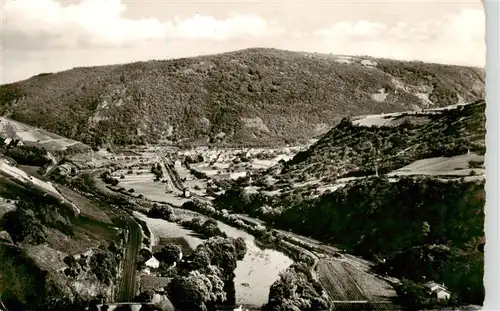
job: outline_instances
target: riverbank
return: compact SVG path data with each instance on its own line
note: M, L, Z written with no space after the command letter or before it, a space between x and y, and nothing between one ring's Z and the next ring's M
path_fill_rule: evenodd
M209 199L194 196L189 200L175 209L197 213L200 216L211 218L242 231L253 236L255 246L261 249L273 249L289 257L298 265L307 270L310 277L307 282L321 283L318 288L322 288L322 296L331 301L338 301L339 294L342 290L342 283L362 285L362 290L359 296L362 296L378 305L382 300L387 306L387 297L394 297L395 293L387 277L375 274L371 269L372 263L350 255L334 247L326 245L318 241L285 231L273 228L264 222L252 218L245 215L233 214L223 209L216 209ZM120 191L107 186L107 191L119 192L121 196L126 197L138 202L143 201L150 207L155 203L125 191ZM285 283L278 276L275 283L286 287L294 285ZM167 202L156 202L157 205L172 206ZM291 273L293 279L297 276L292 268L291 272L284 271L284 273ZM347 297L340 299L349 304L352 299ZM368 285L363 282L366 278L372 280ZM339 273L332 275L332 267ZM338 269L339 264L347 270ZM247 287L241 290L249 291Z
M172 208L173 213L168 219L156 218L134 211L134 216L147 224L149 229L160 243L170 241L174 241L178 238L185 240L192 250L203 242L206 238L217 235L243 239L247 247L247 252L244 258L237 262L234 281L237 305L254 306L260 306L268 302L269 287L279 278L279 274L284 271L294 263L292 259L281 251L262 246L254 236L242 230L216 220L216 227L212 227L213 234L208 234L207 229L204 223L214 218L192 211L179 208Z

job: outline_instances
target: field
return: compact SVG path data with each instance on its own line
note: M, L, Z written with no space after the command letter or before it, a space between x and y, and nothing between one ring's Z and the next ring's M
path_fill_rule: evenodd
M289 147L272 149L260 148L195 148L181 151L166 147L159 146L155 148L140 148L129 150L130 156L124 156L124 150L119 155L102 150L91 155L78 155L72 159L82 166L89 167L95 166L108 167L112 164L117 165L121 168L113 171L111 176L119 180L116 189L123 188L127 191L133 189L132 195L142 195L147 199L179 206L188 200L182 197L182 193L172 182L171 177L164 169L161 181L155 181L155 175L151 173L151 167L157 163L162 163L159 152L167 153L172 164L172 168L182 181L183 186L187 188L191 193L200 196L206 196L207 184L212 180L235 179L267 169L282 160L288 160L299 151L308 146L304 145L299 147ZM196 159L202 157L202 162L191 163L188 168L184 163L185 158ZM197 174L206 176L201 178Z
M354 117L353 124L361 126L368 126L366 127L375 126L379 127L382 126L397 126L406 121L415 124L424 124L432 120L427 116L434 114L441 112L441 111L453 109L464 105L462 104L455 104L444 107L434 108L430 108L423 110L392 113L376 114L360 116Z
M77 206L67 199L53 186L51 182L47 182L39 179L28 174L22 170L12 165L4 159L0 159L0 178L5 177L14 181L26 187L30 188L35 189L51 196L58 200L63 204L68 204L77 214L81 213Z
M297 152L306 148L314 141L312 139L308 144L294 147L274 148L218 148L206 149L198 148L178 153L177 157L182 158L187 156L193 158L200 156L204 159L201 162L190 164L191 169L202 174L210 179L219 180L227 179L233 180L250 175L260 171L261 172L275 165L282 160L286 161L291 159ZM180 176L185 176L187 181L192 180L184 167L177 165L175 167ZM187 184L194 184L192 181ZM196 192L195 189L190 191Z
M130 174L128 169L126 170L119 170L113 173L114 177L119 179L118 188L124 187L127 190L134 189L134 195L142 194L146 198L153 201L167 203L176 206L180 206L188 200L179 196L174 193L167 192L167 184L159 181L154 181L155 177L148 169L133 169ZM123 174L124 180L119 177Z
M48 150L65 150L70 147L82 151L89 150L90 147L80 142L60 136L56 134L25 124L4 117L0 117L0 137L6 138L8 137L20 139L27 145L31 145L44 148Z
M467 154L451 157L444 157L430 158L416 161L406 166L392 172L387 175L392 176L417 175L449 176L466 176L471 175L471 171L474 171L473 175L481 175L484 177L485 172L484 161L484 155L478 155L474 153ZM471 167L471 163L477 163L477 167Z
M38 245L34 246L30 245L25 248L29 256L34 259L37 264L42 270L49 271L61 271L63 270L68 266L62 261L67 254L52 248L46 245Z
M347 261L341 260L322 259L318 263L316 268L320 281L326 290L334 305L334 310L391 310L391 298L396 297L396 293L387 282L372 275L359 268L355 268Z
M147 217L147 216L143 214L138 212L134 212L134 216L146 222L154 238L151 245L157 245L160 238L177 238L184 237L187 242L191 248L195 248L202 243L201 239L195 236L191 230L184 229L175 223L166 221L166 220Z
M111 224L112 220L104 210L103 207L91 201L87 198L72 190L64 186L56 185L57 190L69 200L77 205L81 212L81 214L95 221L107 224Z

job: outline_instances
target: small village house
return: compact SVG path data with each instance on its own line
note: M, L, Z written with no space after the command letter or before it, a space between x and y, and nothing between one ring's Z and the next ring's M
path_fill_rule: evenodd
M22 139L15 139L8 137L3 141L4 145L10 148L18 146L23 146L25 145Z
M439 301L446 301L450 299L451 293L444 285L445 284L439 284L435 282L431 281L424 284L438 300Z
M152 268L155 269L159 268L160 262L153 256L145 262L146 267Z
M146 266L143 270L143 272L150 276L151 270L151 269L155 269L159 268L160 262L153 256L145 262L145 266Z
M190 191L186 188L184 188L183 191L183 197L186 198L190 198L191 196L191 195Z

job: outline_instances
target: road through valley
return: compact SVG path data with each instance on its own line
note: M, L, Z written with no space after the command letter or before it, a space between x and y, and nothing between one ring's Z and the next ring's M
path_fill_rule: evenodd
M136 295L136 274L137 258L141 242L141 233L139 225L130 216L125 213L120 213L124 215L123 219L127 223L128 235L124 258L122 267L123 267L122 273L117 294L117 302L130 302Z

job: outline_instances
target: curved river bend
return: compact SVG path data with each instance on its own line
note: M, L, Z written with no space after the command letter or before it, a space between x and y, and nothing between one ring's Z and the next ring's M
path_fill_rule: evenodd
M279 273L289 267L294 262L289 257L278 251L270 249L261 249L256 245L254 236L246 232L218 221L219 228L229 236L234 238L241 237L245 240L247 247L247 253L242 261L238 261L235 274L236 303L242 305L253 305L260 306L268 302L269 287L279 278ZM146 221L155 239L162 238L184 238L191 248L195 248L204 241L193 235L192 231L181 227L180 225L160 219L150 218L141 213L135 212L136 217Z

